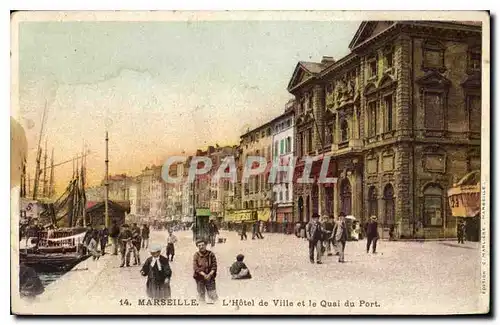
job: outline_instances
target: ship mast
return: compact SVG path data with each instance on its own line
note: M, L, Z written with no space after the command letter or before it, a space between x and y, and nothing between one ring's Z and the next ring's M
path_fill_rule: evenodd
M47 102L45 102L44 110L43 112L41 125L37 150L36 165L36 166L33 195L33 200L36 200L37 196L38 189L41 171L40 171L41 149L41 142L43 134L43 131L46 119L47 106Z
M108 131L106 131L105 144L105 150L106 148L105 157L105 226L107 229L110 225L109 214L108 208L109 210L108 203L109 187L108 176L109 172L108 170L109 166L108 153L108 141L109 143L108 135Z
M51 159L50 174L49 185L48 196L51 197L55 194L54 185L54 148L52 148Z
M44 161L43 174L43 182L42 195L45 199L48 195L47 190L47 139L45 139Z

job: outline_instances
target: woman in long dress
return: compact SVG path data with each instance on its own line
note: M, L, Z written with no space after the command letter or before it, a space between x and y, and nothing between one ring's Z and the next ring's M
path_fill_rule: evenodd
M157 245L153 245L150 250L151 256L147 258L141 270L141 275L147 276L146 289L148 297L158 299L167 299L171 297L170 280L172 273L168 260L165 256L161 255L161 246Z

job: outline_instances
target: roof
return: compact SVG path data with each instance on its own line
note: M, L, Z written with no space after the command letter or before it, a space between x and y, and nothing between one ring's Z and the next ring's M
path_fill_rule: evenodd
M308 71L314 74L319 73L324 69L325 65L321 63L313 62L299 61L299 65L300 64Z
M116 201L112 200L108 200L108 204L110 208L111 207L113 206L123 210L127 212L128 214L130 211L130 201L120 201L116 200ZM103 201L88 201L86 207L86 212L90 212L95 209L99 208L99 207L104 205L106 203Z
M455 185L460 186L476 185L480 183L480 177L481 175L479 170L477 170L469 173L465 176Z

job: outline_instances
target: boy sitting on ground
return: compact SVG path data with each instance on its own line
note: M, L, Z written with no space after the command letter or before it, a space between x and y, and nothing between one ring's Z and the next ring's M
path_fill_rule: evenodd
M243 261L244 259L244 255L240 254L238 254L235 261L230 268L230 272L232 277L232 279L251 279L251 275L248 268L247 267Z

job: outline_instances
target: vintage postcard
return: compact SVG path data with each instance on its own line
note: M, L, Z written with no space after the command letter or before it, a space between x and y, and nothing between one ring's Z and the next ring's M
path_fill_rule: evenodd
M11 201L11 313L26 315L122 314L183 315L423 315L484 314L490 311L490 92L490 22L488 12L364 12L306 11L244 12L16 12L12 14Z

